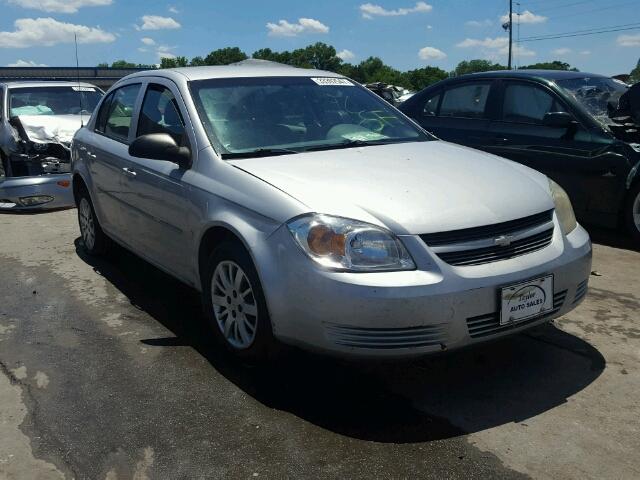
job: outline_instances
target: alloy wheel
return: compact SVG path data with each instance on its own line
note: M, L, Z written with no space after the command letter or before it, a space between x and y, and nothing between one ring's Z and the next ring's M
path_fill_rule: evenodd
M231 261L222 261L217 266L214 272L211 283L211 295L213 310L217 324L225 339L232 347L239 349L245 349L251 346L256 336L258 321L258 307L251 284L246 274L239 265Z
M84 197L80 200L79 211L79 219L81 234L84 243L87 249L91 251L94 248L96 236L95 226L92 209L86 197Z

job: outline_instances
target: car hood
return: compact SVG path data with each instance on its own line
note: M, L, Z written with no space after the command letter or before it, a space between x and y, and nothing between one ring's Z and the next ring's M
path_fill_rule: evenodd
M17 118L22 126L26 135L30 141L38 143L59 143L68 147L76 131L82 127L82 117L79 115L19 115ZM88 121L88 115L83 118Z
M441 141L429 141L373 146L237 160L231 160L231 164L269 183L305 204L310 211L357 219L384 226L399 234L423 234L492 224L528 216L554 207L545 176L528 168L486 153Z

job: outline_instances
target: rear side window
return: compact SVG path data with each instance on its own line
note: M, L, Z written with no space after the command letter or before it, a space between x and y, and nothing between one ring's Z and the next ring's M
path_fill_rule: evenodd
M445 91L440 109L440 116L447 117L478 118L484 118L487 101L490 89L490 83L468 83Z
M551 94L541 88L533 85L515 84L511 84L506 87L504 96L502 120L507 122L537 124L542 125L545 114L551 112L567 111L555 99Z
M155 84L150 84L145 94L138 125L137 136L155 133L166 133L171 135L178 144L182 144L184 132L184 122L175 97L169 89L163 86Z
M423 107L422 115L428 117L432 117L437 115L437 110L440 99L440 93L437 94L427 99Z
M136 100L140 88L140 84L135 84L122 87L112 92L103 104L97 118L96 130L102 132L107 136L117 140L126 142L128 138Z

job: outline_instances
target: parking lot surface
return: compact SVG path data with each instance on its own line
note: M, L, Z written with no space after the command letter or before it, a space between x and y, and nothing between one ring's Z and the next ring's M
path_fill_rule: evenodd
M640 255L613 231L594 234L594 269L587 298L579 308L556 322L500 342L444 356L392 364L349 363L292 351L268 368L249 368L232 361L213 347L204 328L197 293L120 248L105 259L88 258L82 251L74 210L34 215L0 215L0 479L10 479L331 478L640 478Z

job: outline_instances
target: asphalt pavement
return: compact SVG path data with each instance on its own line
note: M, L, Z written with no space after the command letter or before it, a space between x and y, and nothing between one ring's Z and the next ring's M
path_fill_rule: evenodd
M594 268L588 296L581 306L556 322L483 347L409 362L387 363L352 363L292 350L268 367L247 367L232 361L211 343L202 319L198 293L124 250L117 248L105 259L87 257L81 246L74 210L32 215L0 215L0 479L75 479L326 478L591 478L640 479L640 254L617 232L594 232Z

